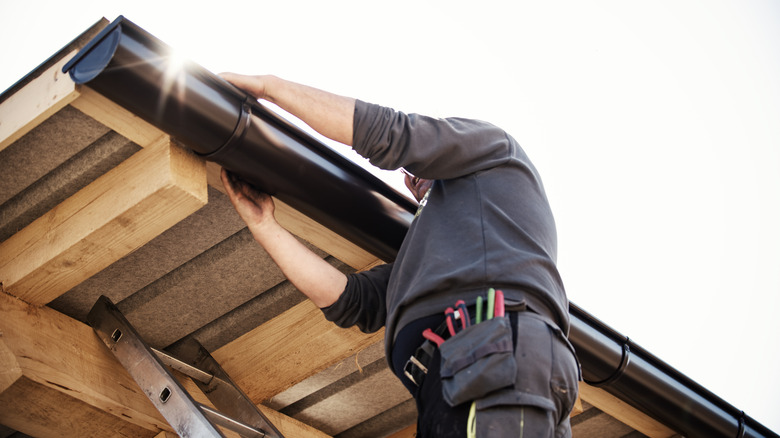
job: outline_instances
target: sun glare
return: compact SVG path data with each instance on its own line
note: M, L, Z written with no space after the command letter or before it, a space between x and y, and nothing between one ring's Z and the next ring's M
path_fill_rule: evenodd
M158 112L157 117L162 118L165 111L166 103L171 95L176 99L181 99L186 88L186 69L189 62L188 58L179 51L173 50L163 59L164 71L160 97L158 103Z

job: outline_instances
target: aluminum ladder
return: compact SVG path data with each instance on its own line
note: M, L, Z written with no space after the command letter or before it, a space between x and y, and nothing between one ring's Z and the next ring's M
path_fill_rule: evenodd
M93 306L87 318L88 322L99 337L133 378L150 400L180 437L225 437L219 427L233 431L244 437L255 438L284 438L281 434L234 383L211 355L194 338L184 343L176 350L177 357L149 347L109 298L101 296ZM216 410L195 401L174 376L167 367L174 369L190 377L215 406Z

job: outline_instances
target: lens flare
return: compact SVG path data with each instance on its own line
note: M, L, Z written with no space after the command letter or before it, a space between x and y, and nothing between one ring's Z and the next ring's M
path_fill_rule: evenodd
M158 103L157 117L160 118L164 117L166 103L173 92L176 99L181 99L186 89L186 70L190 60L180 52L172 51L166 57L162 58L163 77L160 96Z

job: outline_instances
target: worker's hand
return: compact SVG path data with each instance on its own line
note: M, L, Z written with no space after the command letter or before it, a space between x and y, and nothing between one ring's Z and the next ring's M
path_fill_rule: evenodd
M257 99L266 99L266 84L273 77L266 75L244 75L235 73L225 72L219 74L219 76L244 91L248 93Z
M231 202L238 213L253 233L257 231L261 231L262 226L270 222L275 222L274 213L274 202L270 195L259 191L249 184L241 179L237 176L223 168L221 172L222 183Z

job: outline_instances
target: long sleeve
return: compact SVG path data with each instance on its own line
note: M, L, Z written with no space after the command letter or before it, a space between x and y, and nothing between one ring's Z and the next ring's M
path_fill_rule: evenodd
M358 100L355 105L355 114L353 138L353 148L361 155L369 159L372 164L383 169L396 169L402 167L419 177L430 179L451 179L503 164L510 158L512 144L505 131L487 122L460 118L439 119L416 114L408 114Z
M356 325L365 333L375 332L384 326L387 314L386 299L386 291L393 264L384 264L370 270L348 275L347 285L338 300L332 305L322 309L326 319L333 322L338 326L346 328Z

